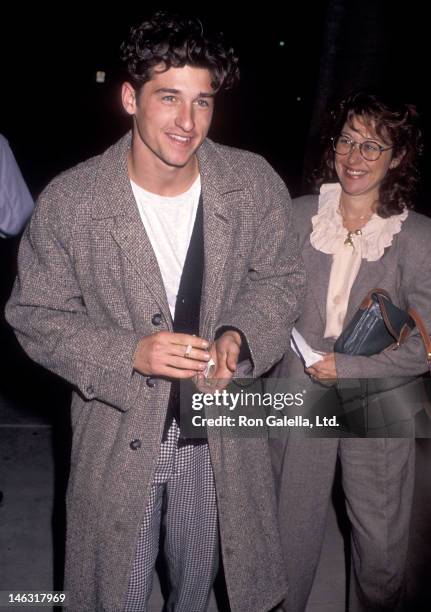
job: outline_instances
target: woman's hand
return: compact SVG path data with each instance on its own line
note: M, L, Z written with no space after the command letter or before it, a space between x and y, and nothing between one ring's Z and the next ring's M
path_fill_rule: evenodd
M337 375L335 359L335 353L328 353L323 356L322 360L318 361L314 365L310 367L305 370L312 378L316 378L320 381L325 380L330 380L337 379Z

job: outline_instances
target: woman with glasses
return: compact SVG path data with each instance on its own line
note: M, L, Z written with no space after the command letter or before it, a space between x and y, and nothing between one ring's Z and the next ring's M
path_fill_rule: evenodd
M431 329L431 220L412 211L414 190L418 179L417 157L421 149L421 138L416 110L412 105L396 105L362 91L345 99L332 116L331 137L327 141L319 173L320 194L296 199L294 207L294 218L307 274L308 287L303 313L295 326L311 347L323 354L322 360L305 369L299 357L290 349L274 373L279 378L307 378L311 389L342 379L362 379L415 376L427 371L426 355L421 341L415 331L397 351L391 349L370 357L333 353L334 343L359 307L367 293L375 287L386 289L396 305L404 309L415 307ZM376 432L372 438L332 433L332 437L301 437L292 433L272 441L274 468L279 483L280 527L290 587L286 608L290 612L301 612L305 609L321 551L337 458L340 462L342 483L351 530L352 565L356 588L355 605L349 610L403 610L404 577L414 478L414 439L390 437L392 431Z

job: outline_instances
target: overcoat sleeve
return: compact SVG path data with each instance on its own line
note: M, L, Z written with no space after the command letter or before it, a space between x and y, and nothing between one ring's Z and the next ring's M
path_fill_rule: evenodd
M258 376L265 372L280 359L289 345L292 326L299 315L301 304L305 289L305 273L299 251L296 234L292 225L291 199L283 181L267 163L261 160L261 167L251 197L255 199L258 219L250 257L248 264L248 273L244 278L238 292L235 303L229 309L222 312L217 327L231 327L240 330L246 338L254 368L253 375Z
M73 222L67 218L67 212L61 208L61 196L56 189L47 188L42 196L21 241L18 260L18 274L11 297L6 308L6 318L14 329L20 343L32 359L65 379L75 386L86 399L96 398L123 411L129 407L128 398L131 378L134 374L132 362L139 339L132 331L118 327L104 327L88 316L74 269L73 252L69 235Z

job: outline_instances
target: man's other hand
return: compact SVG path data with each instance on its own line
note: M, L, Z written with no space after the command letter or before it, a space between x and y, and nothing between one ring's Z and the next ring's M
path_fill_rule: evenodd
M231 380L236 370L242 342L241 336L236 330L227 330L214 342L210 350L211 356L215 363L215 367L212 378L219 379Z

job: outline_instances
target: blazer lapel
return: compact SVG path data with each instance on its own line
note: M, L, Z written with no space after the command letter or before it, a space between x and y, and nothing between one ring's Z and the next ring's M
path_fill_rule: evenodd
M323 253L313 248L308 238L302 250L302 255L307 273L307 283L310 292L314 297L316 308L320 315L323 323L323 329L326 325L326 307L327 297L332 261L332 255Z
M150 241L145 230L133 193L128 175L127 162L127 156L130 146L131 138L129 133L106 152L102 160L95 186L93 214L93 218L102 218L115 217L111 232L114 239L143 281L158 304L167 321L171 320L170 312L162 278L156 257Z
M315 299L316 307L323 321L323 328L326 328L326 305L332 262L332 255L322 253L314 249L309 242L303 249L303 257L307 272L307 282L311 293ZM373 262L362 261L358 274L352 286L349 298L348 307L345 318L344 326L349 323L367 293L372 289L376 287L385 287L385 269L384 258Z
M385 288L386 267L384 254L379 260L370 262L362 260L358 274L352 286L349 298L349 302L344 323L344 327L348 324L356 312L367 293L373 289L378 287Z

